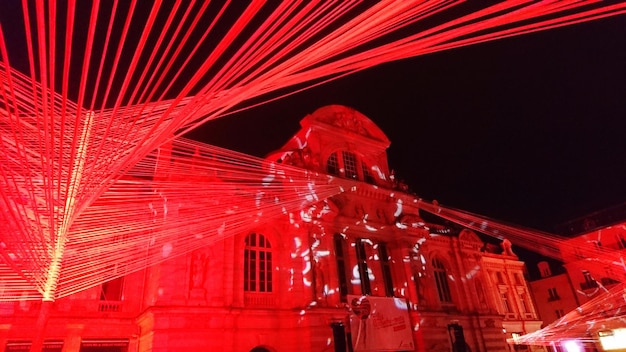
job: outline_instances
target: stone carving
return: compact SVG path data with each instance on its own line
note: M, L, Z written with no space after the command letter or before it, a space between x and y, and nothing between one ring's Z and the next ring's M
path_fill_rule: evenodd
M192 256L191 275L191 288L202 288L204 284L206 277L206 266L207 258L206 254L200 251L195 251Z
M512 256L518 257L517 256L512 250L512 244L508 239L504 239L501 244L503 250L503 254L505 255Z

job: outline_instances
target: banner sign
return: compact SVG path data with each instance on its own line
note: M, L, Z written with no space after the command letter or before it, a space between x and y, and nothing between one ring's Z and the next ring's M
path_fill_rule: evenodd
M350 317L350 327L354 352L383 351L414 351L415 347L407 303L404 299L392 297L379 297L348 295L348 300L352 313Z

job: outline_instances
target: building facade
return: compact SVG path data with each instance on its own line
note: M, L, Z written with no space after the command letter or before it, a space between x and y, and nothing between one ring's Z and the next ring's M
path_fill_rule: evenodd
M527 343L558 345L573 341L589 350L599 350L626 351L626 330L623 326L625 302L623 298L623 286L626 279L626 272L623 259L626 254L626 223L624 219L626 203L573 220L561 226L561 232L571 237L558 245L562 256L564 273L553 274L547 262L539 262L540 278L530 282L540 316L544 322L544 329L525 339ZM544 336L558 336L558 339L545 339Z
M501 251L488 251L483 241L472 231L425 221L417 198L395 179L388 166L386 150L391 142L370 119L350 108L333 105L321 108L302 119L300 131L279 150L267 156L270 161L302 167L347 181L350 187L340 194L291 214L255 225L252 230L225 239L206 247L55 301L42 331L45 351L131 352L140 351L236 351L248 352L315 351L419 351L439 352L512 350L506 339L537 330L541 325L524 273L524 265L504 242ZM40 303L23 301L0 303L0 345L7 351L25 351L36 336Z
M562 317L567 313L575 309L581 305L576 291L571 284L569 276L565 273L553 274L548 262L543 261L538 264L541 278L530 282L530 286L535 298L536 307L545 326Z

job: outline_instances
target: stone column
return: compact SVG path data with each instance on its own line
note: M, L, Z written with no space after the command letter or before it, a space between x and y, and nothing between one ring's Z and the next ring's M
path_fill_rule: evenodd
M84 328L84 324L66 324L66 335L63 344L62 352L79 352L80 350L82 338L81 336Z

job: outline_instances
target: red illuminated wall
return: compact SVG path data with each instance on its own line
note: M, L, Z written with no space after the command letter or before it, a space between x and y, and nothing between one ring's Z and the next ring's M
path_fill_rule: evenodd
M385 151L390 142L379 128L359 112L343 106L326 106L302 119L302 129L281 149L266 159L332 174L358 182L358 187L265 222L252 218L251 230L224 239L185 255L174 257L113 282L95 287L55 301L44 331L44 342L63 341L64 351L333 351L353 342L356 351L381 341L406 343L406 350L448 352L455 345L450 341L463 341L474 351L507 350L505 339L515 332L524 333L541 325L531 299L523 306L519 298L529 290L523 277L524 265L513 253L486 253L481 239L469 230L459 231L424 221L410 195L391 177ZM26 301L0 304L0 343L9 349L33 339L40 304ZM367 294L373 308L366 317L350 298ZM385 330L382 323L396 324L394 329ZM502 293L510 295L505 306ZM402 302L385 306L378 302ZM194 235L185 232L182 226L180 236Z

